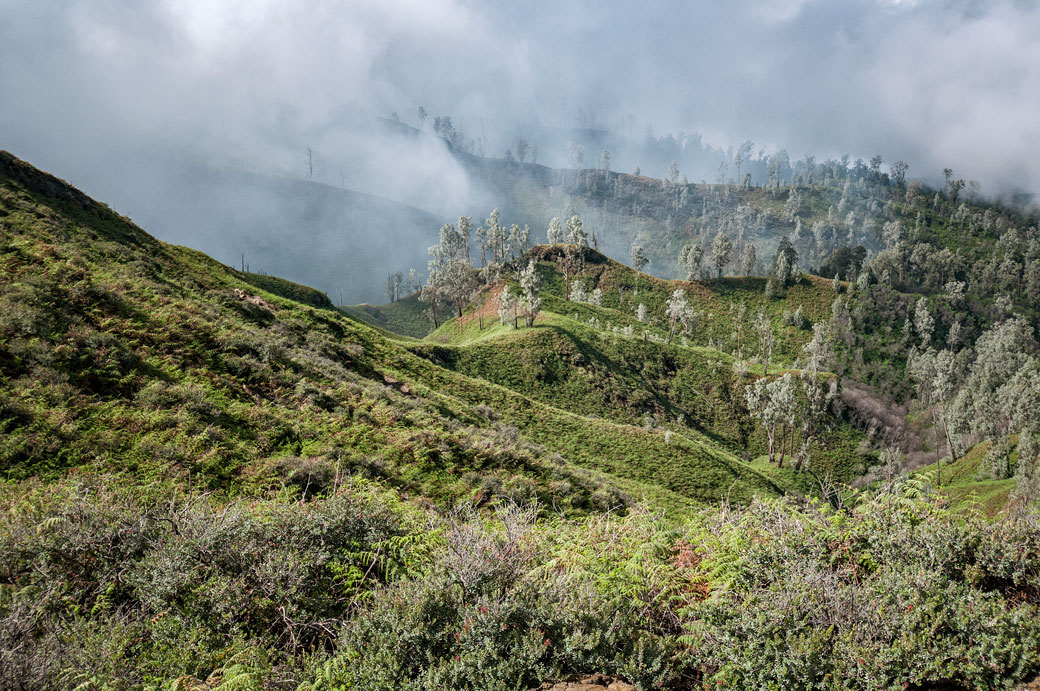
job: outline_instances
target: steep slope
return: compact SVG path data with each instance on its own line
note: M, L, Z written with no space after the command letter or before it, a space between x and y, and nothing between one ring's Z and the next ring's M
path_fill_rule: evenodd
M661 432L573 415L484 381L448 371L331 310L315 308L257 289L226 267L194 251L160 243L109 210L6 154L2 159L3 249L2 371L3 439L0 462L11 478L56 473L70 467L100 468L138 479L175 477L215 488L257 492L287 481L306 483L352 471L375 476L416 495L449 502L468 496L540 497L545 504L576 509L624 503L622 492L676 508L729 495L737 502L777 491L765 478L733 463L729 454L710 448L703 464L686 465L687 443L667 444ZM614 474L614 479L582 470L579 466ZM672 469L660 474L651 469L659 463Z

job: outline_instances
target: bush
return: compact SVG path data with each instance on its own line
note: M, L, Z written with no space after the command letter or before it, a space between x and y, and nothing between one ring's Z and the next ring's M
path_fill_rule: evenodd
M171 678L183 675L203 679L225 663L230 652L259 647L271 661L291 661L304 651L330 649L342 622L374 586L411 569L406 513L391 495L381 494L363 483L353 482L332 496L302 504L276 501L222 503L205 496L188 497L171 490L125 490L104 481L34 487L25 497L5 500L0 538L0 688L64 686L83 675L123 687L143 684L148 678Z
M1007 688L1040 669L1040 551L1040 524L1034 519L992 524L978 517L959 518L936 497L916 500L917 486L906 484L851 513L835 513L822 506L800 511L785 501L754 504L742 518L719 514L700 525L699 549L703 555L702 568L713 577L711 597L687 610L687 638L698 665L711 681L730 688Z
M487 523L475 516L452 527L423 579L401 583L376 595L368 611L345 627L338 652L325 666L311 688L416 689L525 689L575 673L599 671L622 676L644 688L657 687L676 677L672 660L674 648L667 638L654 634L640 613L637 600L604 595L591 580L575 581L569 568L545 569L549 549L533 522L533 514L516 509L501 510L495 523Z

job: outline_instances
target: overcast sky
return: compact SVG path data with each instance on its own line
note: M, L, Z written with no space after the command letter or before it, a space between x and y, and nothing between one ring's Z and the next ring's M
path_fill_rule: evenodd
M709 143L726 146L750 138L767 151L784 146L792 156L873 155L910 161L911 175L936 177L946 165L992 192L1011 185L1034 191L1040 182L1040 9L1033 0L748 0L676 2L389 0L292 2L288 0L0 0L0 146L91 189L93 178L116 175L124 152L150 146L218 157L229 151L298 174L304 145L338 158L364 160L365 180L402 199L400 189L441 179L443 161L428 156L416 161L417 173L373 176L383 152L359 131L370 116L397 111L403 121L415 123L419 104L433 114L451 114L468 133L486 128L491 141L507 142L516 132L535 125L571 127L584 120L611 129L627 117L642 130L702 132Z

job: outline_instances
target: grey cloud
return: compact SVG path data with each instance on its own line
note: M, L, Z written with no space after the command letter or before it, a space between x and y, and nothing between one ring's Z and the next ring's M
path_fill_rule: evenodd
M753 0L647 3L550 0L504 3L487 0L398 0L294 3L287 0L157 0L147 3L111 0L0 1L0 145L134 214L145 208L151 194L167 194L161 168L172 158L297 177L305 176L304 149L314 148L316 180L396 199L447 218L486 200L443 146L431 139L416 147L372 124L395 110L404 122L417 124L416 108L423 104L431 117L447 113L469 137L488 137L488 154L499 155L523 133L548 132L539 161L565 166L566 132L580 123L616 129L638 144L644 130L702 132L708 142L725 148L748 138L769 150L785 146L792 156L849 154L908 160L913 175L937 177L945 166L993 191L1009 185L1035 190L1040 182L1040 118L1040 10L1035 2L1007 0ZM636 144L617 151L612 164L621 171L646 162ZM685 171L694 179L713 177L709 171ZM426 236L416 229L415 244L423 247ZM149 191L133 178L155 181Z

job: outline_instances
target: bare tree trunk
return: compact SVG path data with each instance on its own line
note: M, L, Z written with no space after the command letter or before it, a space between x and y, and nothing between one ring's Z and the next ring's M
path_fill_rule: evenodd
M942 418L944 432L948 445L951 458L951 463L955 463L957 459L949 428L945 411L945 407L944 403L940 403L940 414Z
M938 422L936 419L934 408L932 409L933 429L936 446L937 466L937 471L936 486L941 488L941 459L938 426Z

